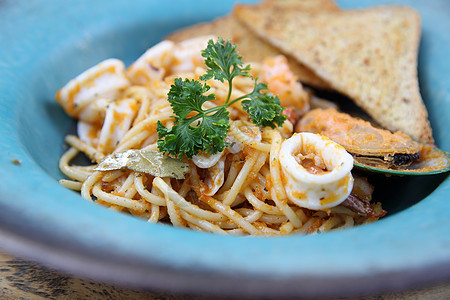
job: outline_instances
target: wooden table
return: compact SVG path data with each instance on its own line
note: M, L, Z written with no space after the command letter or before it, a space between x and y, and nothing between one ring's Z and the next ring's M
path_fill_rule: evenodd
M118 299L125 300L138 299L162 300L199 299L199 297L154 293L105 284L75 277L51 270L38 264L34 263L0 252L0 299L4 300L15 299ZM352 299L377 300L410 299L450 299L450 283L430 287L425 289L419 289L398 293L393 293L382 295L376 295L359 298L350 298ZM200 299L212 299L214 298L200 297ZM339 299L343 300L348 299L340 297Z

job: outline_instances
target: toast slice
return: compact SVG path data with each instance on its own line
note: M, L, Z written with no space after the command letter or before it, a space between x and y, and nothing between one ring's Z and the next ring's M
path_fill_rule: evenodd
M276 10L293 10L299 12L315 13L336 11L341 10L334 0L266 0L257 4L261 9ZM256 4L250 4L253 8Z
M231 39L233 43L238 45L238 52L242 55L245 62L260 62L266 57L280 54L280 50L259 37L249 29L233 15L227 15L216 19L210 22L202 23L181 29L167 36L166 39L176 42L203 35L214 35L219 36L225 39ZM331 0L268 0L257 5L264 9L273 10L292 10L313 13L324 11L334 11L339 9L335 3ZM329 89L329 85L309 69L295 59L285 55L288 59L289 65L291 69L298 77L301 82L316 87L324 89Z
M417 60L421 29L420 14L411 8L402 6L383 6L365 9L342 11L330 13L306 14L290 11L268 11L256 6L252 7L240 5L236 7L234 12L237 17L262 38L289 54L303 64L308 67L338 91L348 96L377 122L391 131L402 131L416 140L427 143L434 143L427 112L419 91L417 72Z

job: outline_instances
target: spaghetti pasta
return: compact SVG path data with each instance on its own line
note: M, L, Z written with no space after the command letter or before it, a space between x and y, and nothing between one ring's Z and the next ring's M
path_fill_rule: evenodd
M106 155L133 149L158 150L157 120L169 129L173 125L172 110L166 96L175 77L198 78L205 70L199 49L206 45L207 37L178 44L165 41L149 50L126 70L118 59L108 60L95 66L71 81L57 93L56 98L69 115L79 120L78 136L68 135L65 140L70 147L60 158L59 167L70 180L64 179L60 181L65 187L80 191L82 197L118 211L129 213L152 222L170 223L176 226L220 234L243 235L275 235L323 232L352 226L375 220L374 217L363 216L339 203L334 207L330 206L309 208L292 199L292 191L287 189L287 173L280 157L283 142L293 136L293 120L286 120L283 126L275 129L267 127L260 128L251 123L240 106L233 105L229 107L231 126L227 137L229 145L223 152L215 155L200 154L191 159L183 158L190 168L184 179L164 178L146 173L129 170L98 171L94 169ZM282 90L286 107L295 102L302 113L309 108L308 99L300 83L292 78L293 74L289 73L287 85L283 86L283 72L278 71L288 68L285 59L278 58L254 64L253 75L265 77L270 88L272 78L276 78L276 89ZM208 83L216 96L215 100L205 105L212 107L223 104L228 93L227 85L215 79L209 79ZM244 78L234 81L233 93L238 97L253 89L253 81ZM79 153L84 153L93 163L89 166L72 165L72 161ZM330 152L325 154L315 153L324 157L336 155ZM306 144L306 151L315 151ZM381 210L380 206L373 206L373 210Z

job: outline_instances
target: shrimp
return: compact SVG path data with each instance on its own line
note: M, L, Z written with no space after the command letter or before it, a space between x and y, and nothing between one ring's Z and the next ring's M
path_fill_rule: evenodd
M136 100L132 98L124 98L110 104L107 110L104 122L100 134L98 144L98 150L105 154L111 153L115 148L121 139L129 129L138 110L138 105Z
M93 101L89 104L88 104L86 108L80 111L78 116L79 122L92 123L98 123L103 121L105 117L106 111L108 106L113 100L114 99L103 98L99 98L94 101Z
M168 70L173 58L175 43L171 41L165 40L150 48L143 54L127 69L126 73L128 77L133 84L145 86L154 81L161 81L168 72Z
M301 207L316 210L324 210L338 205L344 201L352 191L353 183L353 178L351 172L353 165L353 157L341 146L324 136L311 133L299 133L286 140L282 143L279 158L283 176L283 181L288 199L293 203Z
M223 154L223 151L215 154L209 155L211 154L203 153L199 154L192 157L192 160L195 165L200 168L205 168L203 169L209 168L215 165L221 158Z
M259 128L255 125L249 122L238 120L231 122L230 129L230 134L235 140L244 145L250 145L261 142L262 138L261 132Z
M201 54L201 50L205 48L208 41L213 36L202 36L177 43L167 40L162 41L149 49L128 68L126 73L132 84L146 86L150 86L155 82L160 82L166 77L172 74L176 74L182 72L193 72L197 66L205 66Z
M193 156L192 161L196 166L200 168L205 170L206 174L204 181L200 188L201 192L205 195L210 196L214 195L220 188L223 185L225 177L225 160L226 156L224 151L211 155L206 153L197 154Z
M279 97L281 106L289 108L294 108L296 114L300 116L309 110L309 97L307 93L303 88L302 84L298 80L298 79L290 69L286 57L280 55L273 57L269 57L264 60L262 66L262 81L268 84L268 90Z
M80 140L91 146L95 148L97 148L99 139L99 135L101 128L101 124L97 123L90 123L81 121L77 121L77 133Z
M175 46L173 54L173 58L171 68L171 73L188 72L194 72L195 68L200 66L204 66L204 59L201 55L202 50L206 48L208 41L214 37L212 36L202 36L183 41L179 43Z
M125 74L125 67L123 62L117 59L107 59L82 73L70 81L56 93L56 99L68 115L86 122L93 122L100 121L105 111L107 104L114 99L119 97L121 92L129 86L130 84Z
M211 196L215 194L222 186L225 180L225 156L222 156L216 164L211 167L207 169L207 174L203 185L199 188L203 195Z

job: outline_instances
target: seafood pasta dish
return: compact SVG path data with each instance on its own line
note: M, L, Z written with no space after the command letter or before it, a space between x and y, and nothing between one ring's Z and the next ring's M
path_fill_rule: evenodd
M314 233L349 227L377 220L385 214L380 204L371 201L374 188L367 179L353 171L353 156L341 145L314 129L308 130L312 119L329 113L335 108L321 109L314 104L312 93L303 87L289 67L286 57L282 55L267 57L262 61L243 64L238 53L239 49L229 41L209 36L203 36L179 42L165 40L152 47L127 68L119 59L108 59L97 64L70 81L58 91L56 98L67 114L77 120L77 135L66 135L65 142L70 146L60 159L60 169L69 178L60 181L64 186L80 192L83 198L121 212L128 213L151 222L160 222L211 233L241 235L274 235ZM77 165L72 162L81 152L91 160L90 165ZM412 145L408 158L413 159L417 152L414 143L408 140ZM408 163L406 158L399 163Z
M410 174L424 174L449 169L450 161L445 153L435 147L427 110L420 94L417 73L417 57L421 31L420 14L410 7L390 5L344 11L333 0L266 0L256 4L237 4L231 13L208 22L192 25L171 33L127 67L120 59L110 58L98 63L71 80L56 93L56 100L69 116L77 120L77 133L67 135L65 141L69 148L60 158L59 167L68 178L59 180L66 187L80 192L82 197L111 209L136 216L153 223L158 222L205 232L235 235L275 235L320 233L375 221L386 214L380 203L372 199L376 189L369 174L354 167ZM367 116L363 118L343 110L334 99L320 99L319 90L347 97ZM81 156L89 159L90 163L78 163Z

